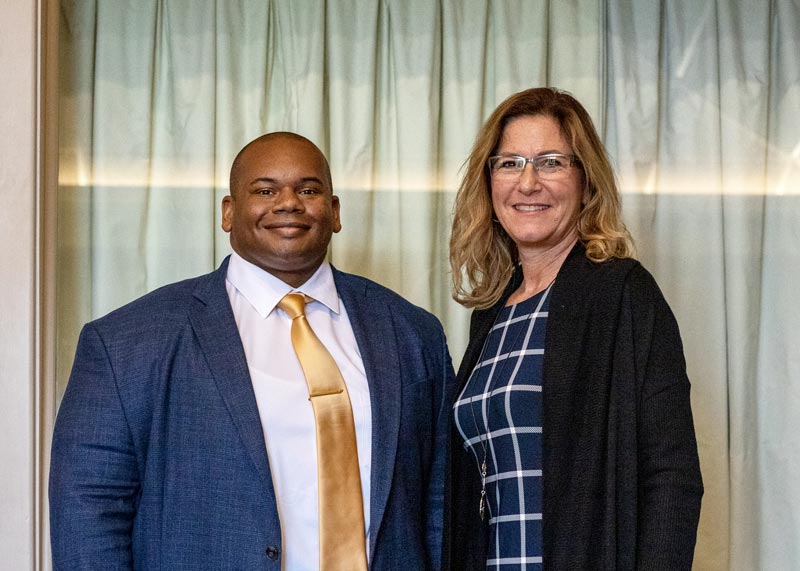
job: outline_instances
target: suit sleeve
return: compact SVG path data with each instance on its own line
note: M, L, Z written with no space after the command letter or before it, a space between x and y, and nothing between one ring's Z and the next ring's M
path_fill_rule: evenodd
M49 488L52 554L55 570L125 570L133 568L131 533L140 483L133 443L106 348L96 329L90 323L82 330L69 383L58 413L53 440Z
M455 393L455 375L443 331L437 321L437 333L439 337L438 349L440 366L436 379L438 386L434 394L437 396L435 404L433 455L427 495L427 543L431 551L428 555L431 569L442 569L446 547L443 543L444 536L445 498L448 469L450 433L450 420Z
M638 498L637 570L691 570L703 490L690 399L690 389L678 326L672 313L652 277L647 274L643 287L634 287L632 294L636 341L637 361L645 365L641 387L638 438Z

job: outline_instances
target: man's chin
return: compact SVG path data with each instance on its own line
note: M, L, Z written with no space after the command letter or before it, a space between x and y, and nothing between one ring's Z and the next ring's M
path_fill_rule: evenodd
M314 273L325 260L325 255L311 257L303 252L299 252L291 249L282 249L280 252L274 252L269 256L241 256L254 265L286 282L291 284L292 280L286 279L292 276L296 276L305 277L304 281Z

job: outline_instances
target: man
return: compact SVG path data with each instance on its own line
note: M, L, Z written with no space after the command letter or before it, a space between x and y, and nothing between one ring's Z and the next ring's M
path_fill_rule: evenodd
M248 570L365 569L380 570L441 568L444 480L453 373L441 326L434 317L373 282L335 270L324 260L332 233L340 231L339 200L333 195L329 167L323 154L309 140L291 133L272 133L254 140L238 154L231 171L230 195L222 199L223 229L230 233L233 252L214 273L161 288L83 328L71 377L56 422L50 476L51 530L55 569ZM341 384L330 390L315 388L315 370Z

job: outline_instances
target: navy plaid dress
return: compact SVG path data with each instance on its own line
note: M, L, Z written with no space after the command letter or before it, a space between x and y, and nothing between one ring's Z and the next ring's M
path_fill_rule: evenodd
M482 354L465 387L454 406L456 423L466 449L473 453L478 471L485 459L486 469L485 485L490 534L487 569L503 571L519 570L532 571L542 569L542 369L549 294L550 288L516 305L503 308L487 338ZM480 498L475 498L475 510L479 508Z

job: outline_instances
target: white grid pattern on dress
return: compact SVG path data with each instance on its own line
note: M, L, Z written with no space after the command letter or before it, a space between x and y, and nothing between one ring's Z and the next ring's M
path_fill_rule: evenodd
M508 317L492 327L492 332L501 332L495 354L487 359L484 353L472 373L470 381L481 368L490 367L482 392L464 398L469 382L462 392L455 407L471 406L479 401L483 426L476 436L470 437L471 430L465 431L458 414L456 414L456 426L465 440L464 447L473 451L479 469L484 455L491 461L492 469L484 482L488 484L503 480L517 479L517 500L516 513L508 513L495 517L489 501L490 524L494 526L496 550L487 561L487 567L500 570L502 566L517 565L523 571L527 564L541 564L541 552L527 554L525 527L527 521L541 521L542 513L526 513L526 495L524 478L541 478L541 470L524 469L517 434L541 433L542 426L524 426L526 419L519 419L521 426L515 426L511 403L512 396L516 391L542 392L541 384L515 384L519 370L525 357L543 355L543 347L528 349L532 333L539 317L548 317L547 311L542 311L549 293L549 287L541 297L535 310L522 316L515 315L517 307L511 305ZM510 524L515 522L519 524L520 557L503 557L499 551L499 523ZM495 451L494 439L501 436L511 436L516 470L498 472L498 463ZM488 402L497 395L504 395L504 407L508 426L489 431L491 420L488 410ZM527 320L527 326L517 336L524 332L524 340L518 344L518 339L511 342L515 349L504 353L503 348L508 346L509 327ZM492 388L497 378L510 365L514 367L508 375L508 385ZM501 513L500 485L495 485L494 513ZM506 525L503 533L509 533Z

